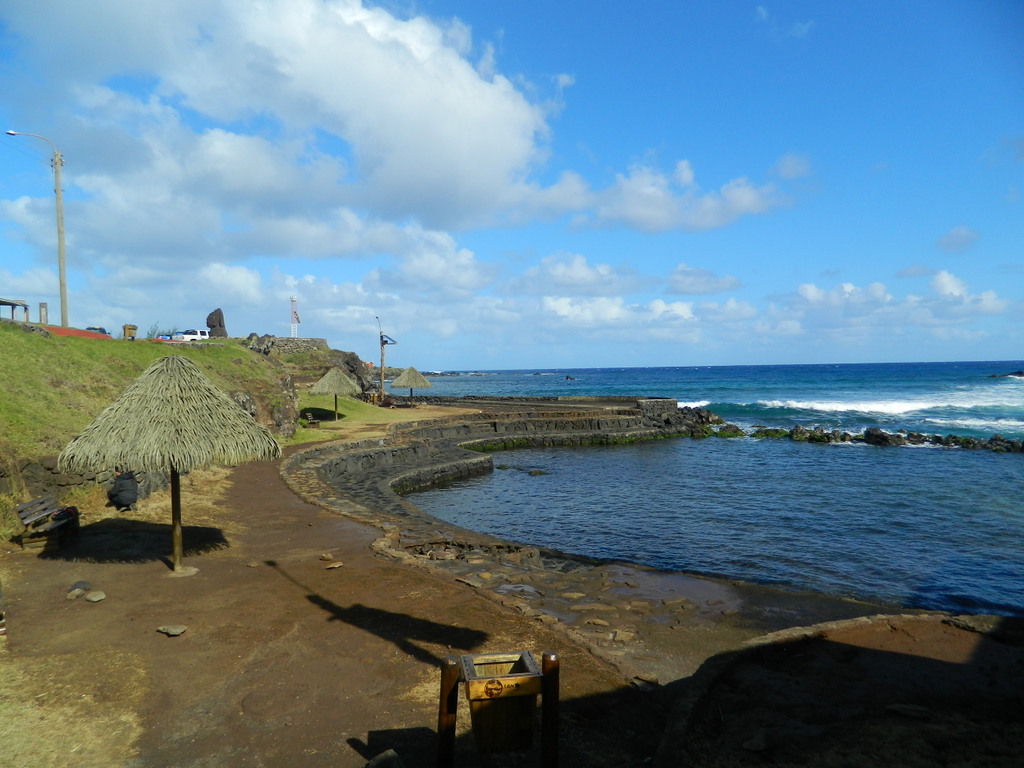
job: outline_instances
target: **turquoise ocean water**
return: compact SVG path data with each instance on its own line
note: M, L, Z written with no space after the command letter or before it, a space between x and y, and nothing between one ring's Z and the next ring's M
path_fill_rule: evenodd
M590 556L624 560L674 571L711 575L795 589L881 601L895 605L1010 615L1024 615L1024 455L931 447L881 448L857 444L824 445L742 438L658 441L630 446L517 450L494 456L502 470L415 495L411 500L434 517L508 539ZM616 395L672 397L682 405L704 406L749 431L754 425L822 427L859 433L874 425L892 433L899 430L1024 440L1024 377L1004 375L1024 370L1024 361L849 365L695 367L461 372L458 376L431 377L432 389L415 394L499 396Z

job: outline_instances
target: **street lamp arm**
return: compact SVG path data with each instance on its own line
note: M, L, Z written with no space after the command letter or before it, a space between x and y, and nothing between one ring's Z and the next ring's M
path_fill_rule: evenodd
M12 136L27 136L40 139L48 143L52 148L55 154L56 155L60 155L59 151L54 143L49 139L43 136L37 134L7 130L5 134Z

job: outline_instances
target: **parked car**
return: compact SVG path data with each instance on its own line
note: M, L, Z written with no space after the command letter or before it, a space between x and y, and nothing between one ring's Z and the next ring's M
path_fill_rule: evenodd
M207 340L210 338L208 329L190 329L185 331L177 332L172 336L172 340L177 341L186 341Z

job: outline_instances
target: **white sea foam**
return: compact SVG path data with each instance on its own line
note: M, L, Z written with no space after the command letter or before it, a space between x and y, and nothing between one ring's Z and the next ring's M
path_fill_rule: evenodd
M938 431L949 429L962 429L993 433L1018 433L1024 430L1024 421L1015 419L989 419L967 418L925 418L924 422L930 425L934 425Z
M972 388L968 390L917 397L880 400L802 400L794 399L757 401L757 405L768 408L780 408L816 411L826 413L843 413L880 414L891 416L949 408L963 409L980 408L1005 408L1017 410L1024 407L1024 389L1010 388Z
M950 407L951 403L935 401L914 400L864 401L824 401L782 400L766 400L756 402L760 406L770 408L781 408L799 410L808 410L833 413L850 412L855 413L897 415L936 408Z
M678 402L677 404L679 408L687 407L696 408L700 408L707 407L711 401L707 400L699 400L701 401L682 402Z

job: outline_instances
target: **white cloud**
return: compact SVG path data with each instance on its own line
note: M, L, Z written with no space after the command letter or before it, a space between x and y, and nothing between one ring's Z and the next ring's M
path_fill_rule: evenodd
M693 306L692 302L668 302L658 299L651 302L647 305L653 319L661 320L665 319L686 320L690 320L694 319Z
M683 225L686 229L703 230L722 226L742 216L764 213L785 203L784 197L771 185L755 186L744 178L738 178L726 183L715 193L710 193L699 197L689 202L683 218Z
M755 12L756 17L758 22L765 25L771 38L778 43L788 38L802 38L808 35L814 26L814 21L781 23L776 21L765 6L757 6Z
M470 250L458 246L456 242L449 234L435 231L424 231L415 226L407 230L408 243L399 255L398 268L394 270L381 268L371 271L365 278L368 287L373 291L404 292L450 298L468 294L489 284L495 275L495 270L487 265L480 264Z
M44 295L55 293L58 285L58 277L56 271L41 267L34 267L19 273L15 273L0 269L0 283L5 293L5 298L11 298L17 296L29 296ZM20 309L16 319L21 319Z
M740 301L732 296L723 303L709 302L700 304L700 312L702 319L716 323L734 323L747 321L756 318L759 313L756 307L745 301Z
M806 155L793 153L789 153L779 158L774 167L774 171L781 179L793 179L805 177L811 174L811 167L809 159Z
M739 286L739 280L732 275L718 276L706 269L694 267L689 267L684 263L680 263L669 276L667 282L667 287L670 292L680 294L707 294L718 293L734 289Z
M460 21L437 23L418 16L406 19L353 0L271 0L255 5L237 0L186 0L171 7L141 11L136 4L114 1L93 7L61 2L60 25L32 4L15 4L4 15L44 72L61 83L77 123L65 177L70 260L78 267L116 270L144 259L151 268L183 268L209 262L238 263L254 255L278 258L362 258L382 253L406 262L402 269L379 268L374 279L399 285L437 285L427 252L410 259L409 223L428 231L493 222L512 225L569 214L584 223L638 228L646 232L710 229L777 206L782 199L771 186L757 187L741 177L705 194L698 190L690 161L678 160L669 174L636 165L605 189L594 190L579 173L565 168L550 185L536 181L547 157L548 117L574 78L565 74L551 77L558 95L551 104L530 102L534 89L498 73L493 46L487 43L474 65L472 31ZM53 236L47 199L0 202L0 214L16 224L29 243L48 249ZM485 281L486 271L451 247L448 258L467 268L446 281L450 288L466 290ZM619 271L619 283L592 281L590 292L625 290L631 277Z
M800 284L797 289L797 293L804 299L809 302L820 302L824 300L827 295L825 291L812 284Z
M673 193L671 179L649 167L635 165L625 174L617 174L614 185L600 195L602 200L597 211L601 220L608 223L622 223L647 232L665 231L677 227L681 221L682 201Z
M883 284L875 282L862 289L849 282L840 284L829 290L822 289L812 283L802 284L798 286L796 293L808 306L818 305L822 307L841 308L849 308L857 306L880 306L889 304L893 298L886 290Z
M988 290L971 298L970 303L971 308L981 314L990 315L996 315L1004 313L1009 308L1010 304L1009 300L1000 299L994 291Z
M682 160L677 163L674 172L673 179L676 184L682 187L689 187L695 185L695 175L690 162L687 160Z
M925 276L930 276L935 274L935 269L924 265L917 264L903 268L897 272L897 277L904 278L911 278Z
M932 289L937 293L944 296L963 297L967 296L967 287L966 283L945 270L941 270L933 278L931 282Z
M780 319L775 321L762 321L755 323L754 328L759 335L770 337L792 337L807 334L800 321L793 319Z
M966 226L961 225L954 228L936 240L936 245L943 251L954 253L961 253L969 249L979 237L978 233Z
M237 301L252 305L257 305L265 300L260 272L245 267L211 263L198 270L194 284L205 288L204 292L212 296L216 301L223 302L228 300Z
M507 284L510 292L528 295L549 295L554 294L578 296L605 296L631 292L639 283L638 277L630 271L619 270L608 264L591 265L583 255L571 253L558 253L542 259L539 265L528 268L520 277Z
M343 143L353 163L348 198L389 217L417 216L425 223L451 224L476 219L503 205L545 155L546 122L543 107L532 103L503 75L478 71L465 57L471 45L468 28L456 22L444 28L423 18L400 19L381 9L372 9L353 1L271 0L255 5L237 0L182 4L177 10L150 12L122 2L88 7L65 3L54 31L53 14L13 8L15 30L24 34L39 57L89 63L60 71L59 75L86 85L123 75L144 75L129 85L166 105L183 105L204 118L227 124L264 122L271 130L301 136L315 129ZM232 170L241 184L251 169L243 163ZM112 55L123 43L124 57ZM103 27L103 34L87 34L96 27ZM59 39L67 48L50 47Z
M931 295L908 294L901 298L893 297L882 283L874 282L863 288L847 282L826 290L813 284L800 285L789 300L776 311L790 314L791 318L798 319L805 332L821 334L837 343L866 343L871 340L881 343L895 335L911 333L920 327L929 331L938 327L961 326L978 318L1004 315L1012 305L993 291L971 294L965 282L946 271L939 271L930 280Z
M549 296L542 299L542 305L544 312L558 317L573 327L591 327L601 325L617 325L632 318L633 312L620 297L600 297L588 299L576 299L569 297L553 297Z
M683 160L670 177L646 165L633 165L626 174L617 174L614 185L598 194L597 216L602 223L624 225L646 232L662 232L674 229L700 231L723 226L742 216L762 213L784 204L785 198L771 185L756 186L744 178L734 179L721 186L717 191L702 194L696 188L692 168Z

